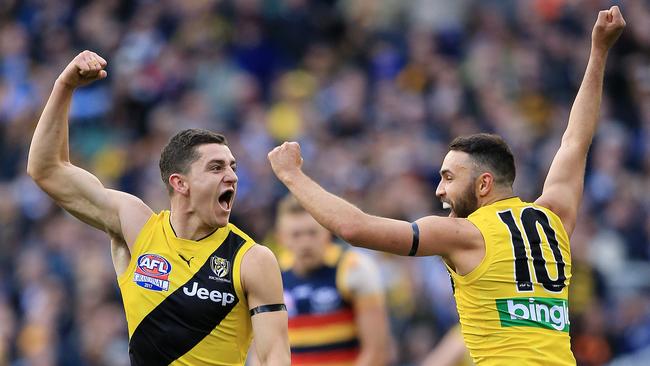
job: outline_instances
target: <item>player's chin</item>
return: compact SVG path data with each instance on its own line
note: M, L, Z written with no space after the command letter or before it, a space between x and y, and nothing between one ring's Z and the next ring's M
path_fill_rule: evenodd
M225 227L229 222L230 216L230 212L225 212L221 210L217 210L220 212L216 212L213 219L214 222L214 226L218 228Z
M308 270L312 270L318 268L321 264L321 260L319 260L316 256L311 254L307 254L302 256L302 260L303 264Z

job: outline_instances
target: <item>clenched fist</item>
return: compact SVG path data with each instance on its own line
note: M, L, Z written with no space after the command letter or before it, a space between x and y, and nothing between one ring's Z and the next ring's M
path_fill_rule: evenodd
M622 15L618 6L613 6L608 10L600 11L596 22L592 31L592 48L601 51L608 51L616 41L618 39L626 25L626 23Z
M300 145L296 142L284 142L283 144L275 148L268 154L268 158L271 164L271 166L276 176L283 182L292 174L300 170L303 160L301 154Z
M82 52L73 59L59 76L57 81L73 89L82 86L86 85L94 81L102 79L106 77L107 73L105 69L107 62L100 56L93 52L87 50Z

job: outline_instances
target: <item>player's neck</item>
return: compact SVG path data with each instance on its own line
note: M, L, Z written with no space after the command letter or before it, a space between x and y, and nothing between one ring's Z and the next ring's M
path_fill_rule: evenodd
M180 202L172 200L170 214L170 224L175 234L179 238L198 241L208 236L215 231L215 228L205 224L204 220L201 220L194 210Z
M489 205L495 202L511 198L516 196L511 188L504 188L495 190L486 196L481 198L479 201L481 207Z
M292 267L292 272L299 277L306 277L308 276L315 271L323 266L323 264L321 261L319 264L313 265L308 265L299 261L295 261Z

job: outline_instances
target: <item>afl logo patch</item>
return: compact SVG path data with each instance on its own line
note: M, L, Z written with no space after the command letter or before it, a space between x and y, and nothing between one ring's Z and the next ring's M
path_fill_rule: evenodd
M143 288L155 291L167 291L169 288L169 275L172 268L170 262L160 255L154 254L143 254L138 258L137 265L134 275L134 282Z
M220 278L223 278L228 275L230 269L230 265L228 261L228 260L216 256L212 256L211 259L211 268L214 273Z

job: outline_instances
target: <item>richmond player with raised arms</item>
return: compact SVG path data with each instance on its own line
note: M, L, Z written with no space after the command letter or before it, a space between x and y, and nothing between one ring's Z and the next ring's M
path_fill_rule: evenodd
M512 186L515 176L514 158L505 142L496 135L480 134L456 138L451 144L440 170L441 180L436 193L454 217L427 216L412 223L369 215L342 199L327 192L301 171L302 158L298 143L285 143L269 153L269 159L276 175L320 224L354 245L404 255L441 255L445 259L455 287L455 294L463 337L476 365L576 365L570 348L568 308L568 290L571 274L569 237L573 231L582 195L587 152L598 124L605 64L609 50L623 31L625 22L617 6L608 9L600 12L592 32L591 52L583 80L571 111L567 127L546 179L541 196L533 203L524 202L513 194Z
M84 51L72 60L58 78L36 128L30 148L27 171L36 183L63 208L84 222L109 234L113 261L123 298L129 331L129 352L132 365L244 365L253 332L255 336L255 351L263 365L286 365L290 364L287 328L287 315L283 302L283 293L279 267L271 251L259 245L228 221L237 189L236 162L222 135L207 130L185 130L174 136L162 152L160 162L161 176L169 191L171 210L156 214L138 198L129 194L105 188L94 175L70 163L68 144L68 113L73 92L76 88L106 77L106 61L93 52Z

